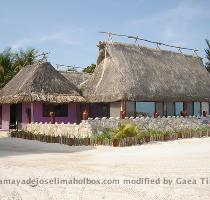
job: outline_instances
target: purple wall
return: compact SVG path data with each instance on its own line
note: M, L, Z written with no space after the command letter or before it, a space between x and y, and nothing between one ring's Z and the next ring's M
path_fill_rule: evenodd
M8 104L3 104L2 107L2 129L7 130L9 129L10 113L10 105Z
M56 117L55 120L56 122L61 123L61 122L66 123L70 122L71 123L76 123L77 121L77 112L76 105L75 103L72 103L68 104L68 117ZM43 112L42 103L40 102L36 102L38 103L34 103L33 107L34 113L34 122L50 122L50 117L43 117Z
M72 103L68 104L68 117L56 117L55 119L57 123L62 123L60 122L66 123L70 122L71 123L77 123L78 121L77 108L77 104L75 103ZM34 122L50 122L50 117L43 117L42 104L41 102L36 102L38 103L34 103L33 107L34 113ZM9 129L10 113L10 105L8 104L3 104L2 107L2 129L8 130ZM26 123L27 119L26 110L27 108L31 108L31 104L29 103L23 103L22 106L22 127L23 129L26 128Z

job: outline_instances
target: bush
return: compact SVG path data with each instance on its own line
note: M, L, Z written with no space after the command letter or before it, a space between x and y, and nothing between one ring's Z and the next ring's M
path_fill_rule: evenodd
M111 130L107 128L104 129L102 134L98 134L98 132L95 136L95 139L98 141L106 141L111 139Z
M10 133L10 137L16 137L16 132L18 131L13 131Z
M12 131L10 134L11 137L17 137L17 136L21 137L29 133L23 130L18 130L20 131L15 130L16 131Z
M142 134L138 126L134 124L128 123L124 123L126 124L121 124L118 129L115 130L113 136L112 135L113 139L123 139L129 137L133 137L137 136L138 137L142 137Z
M23 130L19 130L17 131L16 129L14 132L13 130L10 134L10 137L14 137L26 139L30 139L31 140L33 136L33 133L28 131Z
M153 129L147 129L145 133L146 134L144 135L149 137L157 135L158 132Z
M107 140L111 139L111 130L109 128L105 128L101 136L103 138L101 139Z
M205 131L209 130L209 127L205 125L201 126L200 127L195 129L197 131Z

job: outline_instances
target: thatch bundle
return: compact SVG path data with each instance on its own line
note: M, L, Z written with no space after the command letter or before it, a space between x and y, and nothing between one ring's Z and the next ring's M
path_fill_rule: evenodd
M72 83L77 87L80 88L80 84L81 84L87 80L91 75L91 74L83 72L71 71L61 71L60 73Z
M51 64L46 62L41 64L37 63L32 65L27 66L20 71L0 92L0 103L10 103L31 102L40 101L52 103L57 103L80 102L85 102L84 98L80 94L79 89L56 70Z
M135 101L210 101L210 76L203 65L201 58L174 52L163 50L158 50L144 47L137 45L133 45L121 43L103 42L99 42L99 48L100 50L96 69L94 73L82 86L83 96L90 102L112 102L124 99Z

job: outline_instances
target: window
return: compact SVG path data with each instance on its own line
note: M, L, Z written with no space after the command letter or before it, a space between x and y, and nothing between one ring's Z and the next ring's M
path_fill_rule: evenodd
M43 117L49 117L49 113L52 112L56 113L55 114L55 117L68 117L68 104L43 104Z
M157 113L158 111L161 117L164 115L164 103L162 102L158 102L154 103L157 104L155 106L156 108L155 109Z
M193 102L184 102L184 110L188 111L187 112L187 115L191 115L192 116L194 111L192 110L194 110L194 106Z
M201 106L200 102L194 102L194 115L201 115Z
M180 116L180 112L184 110L183 105L184 107L183 102L176 102L175 104L175 108L176 114L175 112L176 116Z
M155 103L153 102L136 102L136 116L147 116L152 117L153 115L154 110L155 112Z
M166 115L169 116L174 116L175 114L175 103L173 102L167 102L165 103L166 107Z

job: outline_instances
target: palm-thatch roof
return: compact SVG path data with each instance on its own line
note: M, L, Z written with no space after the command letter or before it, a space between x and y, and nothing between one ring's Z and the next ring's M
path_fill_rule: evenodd
M201 58L174 52L163 50L152 49L137 45L132 45L123 43L101 42L99 44L99 50L100 50L96 68L94 73L82 86L83 96L90 102L112 102L124 99L134 101L210 101L210 76L209 74L203 65Z
M80 88L80 84L81 84L87 80L91 75L91 74L83 72L71 71L61 71L60 73L72 83L77 87Z
M81 96L79 91L77 87L69 81L62 75L49 63L45 62L40 64L38 63L24 67L0 92L0 103L10 103L29 102L40 101L54 103L82 102L86 100Z

